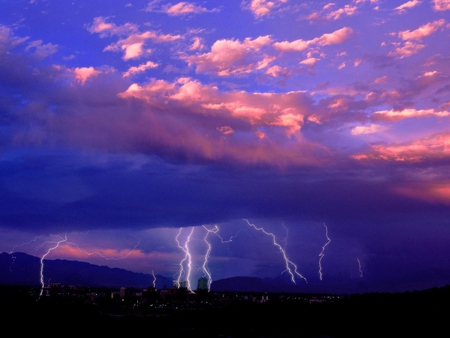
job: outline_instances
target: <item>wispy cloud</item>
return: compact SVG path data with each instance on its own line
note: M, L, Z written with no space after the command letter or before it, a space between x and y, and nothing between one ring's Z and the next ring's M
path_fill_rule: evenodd
M418 0L411 0L395 8L395 10L399 12L400 13L405 13L406 11L407 10L415 7L422 3Z
M198 14L210 12L217 12L220 10L216 9L208 10L208 9L197 5L192 3L184 2L180 2L176 4L171 6L166 9L167 14L174 16L177 16L191 14Z

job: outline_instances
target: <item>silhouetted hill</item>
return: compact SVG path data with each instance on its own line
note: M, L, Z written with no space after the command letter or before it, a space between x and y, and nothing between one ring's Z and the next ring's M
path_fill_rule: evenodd
M349 278L329 277L322 280L309 280L306 282L303 280L297 280L295 285L289 278L281 276L277 278L240 277L233 277L212 282L211 287L211 291L236 292L266 292L307 293L350 294L376 292L402 292L429 289L435 287L442 287L450 284L450 271L439 269L430 269L426 270L422 270L400 278L384 280L373 280L362 278Z
M376 280L365 278L351 278L327 276L322 281L316 280L308 280L308 283L300 279L294 285L286 274L276 278L236 277L213 281L211 291L236 292L266 292L347 294L378 292L399 292L429 289L435 287L440 287L450 284L450 270L430 269L416 272L402 278L387 280ZM44 272L45 282L59 283L67 285L110 287L135 287L144 288L153 284L153 276L149 274L136 273L123 269L95 265L83 262L56 259L58 260L45 260L45 268ZM40 258L23 253L0 253L0 285L40 285ZM157 290L172 286L172 279L157 274L156 284Z
M144 288L153 285L153 275L132 272L124 269L115 268L111 268L104 266L99 266L88 263L76 261L62 260L45 260L45 271L44 269L45 282L59 283L67 285L97 286L102 287L140 287ZM40 258L23 253L8 254L4 252L0 254L0 284L5 285L40 285ZM172 279L157 275L156 278L156 285L159 289L172 285Z

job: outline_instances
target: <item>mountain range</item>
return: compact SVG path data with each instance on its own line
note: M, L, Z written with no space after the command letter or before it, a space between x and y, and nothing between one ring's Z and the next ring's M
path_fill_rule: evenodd
M399 279L370 281L363 278L336 278L320 281L298 281L294 284L285 276L274 278L263 278L243 276L234 277L213 281L211 291L236 292L275 292L298 293L324 293L345 294L375 292L398 292L418 290L444 286L450 283L450 270L430 269L413 274ZM154 281L157 289L164 289L172 286L173 278L157 275L138 273L122 269L96 265L84 262L56 259L54 260L45 260L45 284L52 283L58 283L66 285L119 288L123 286L125 287L146 288L153 285ZM23 253L18 252L11 254L3 252L0 256L0 285L40 285L40 258Z

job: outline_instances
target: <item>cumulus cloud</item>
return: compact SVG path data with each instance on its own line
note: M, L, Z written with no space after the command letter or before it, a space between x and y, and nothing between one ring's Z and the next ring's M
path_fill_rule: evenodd
M450 10L450 0L433 0L434 4L434 9L438 11L441 11Z
M126 91L119 94L120 98L134 98L163 107L172 102L190 109L197 114L205 114L209 116L221 116L225 113L229 117L257 126L274 126L283 128L288 136L301 130L308 105L305 94L298 92L284 94L262 93L248 93L240 91L220 92L217 87L210 85L203 85L199 81L188 78L180 78L172 83L161 80L154 80L142 87L136 84L131 85Z
M316 64L320 59L313 57L308 57L308 58L301 61L300 60L300 64L304 64L310 66L312 66Z
M337 20L340 18L344 15L351 16L355 14L358 8L355 6L345 5L344 7L333 11L329 13L325 16L328 19L333 20Z
M171 42L178 40L183 37L179 35L165 34L153 31L147 31L140 33L138 27L133 24L129 23L119 26L106 21L110 18L104 17L96 17L91 25L87 26L89 32L99 34L100 37L104 38L108 36L118 36L125 37L111 44L104 48L104 51L123 51L123 59L128 60L138 58L146 54L151 53L151 49L145 49L145 45L148 40L158 43Z
M102 73L101 71L97 70L93 67L78 67L74 69L73 73L75 77L75 79L83 85L85 84L87 80L91 77L96 76Z
M260 70L268 67L271 62L275 58L260 53L261 49L271 43L272 41L270 36L261 36L255 39L247 38L243 41L222 39L215 42L212 46L210 52L198 55L186 56L184 58L190 66L195 65L197 73L212 73L221 76L227 76L235 74L242 74L249 73L255 70Z
M152 31L147 31L140 34L133 34L129 36L124 39L121 39L115 43L111 44L104 49L106 51L124 51L123 59L127 60L141 57L142 55L150 53L152 51L149 49L144 49L144 45L148 39L156 43L172 42L178 40L182 38L180 35L162 34Z
M288 1L289 0L251 0L249 3L244 1L243 4L244 8L245 8L249 10L253 13L255 17L262 17L268 15L274 10L280 6Z
M428 23L421 26L417 29L412 31L408 30L402 31L398 33L398 36L403 40L422 40L423 38L428 36L436 32L440 27L444 26L445 22L444 18L433 22Z
M397 44L397 46L394 51L389 52L388 55L389 56L404 58L408 57L417 53L424 48L426 48L424 44L417 43L410 41L406 41L403 45L401 44Z
M303 18L310 21L329 20L338 20L345 16L352 16L356 14L358 10L358 6L346 5L342 8L334 9L336 5L335 3L329 3L323 6L322 10L313 12L305 17Z

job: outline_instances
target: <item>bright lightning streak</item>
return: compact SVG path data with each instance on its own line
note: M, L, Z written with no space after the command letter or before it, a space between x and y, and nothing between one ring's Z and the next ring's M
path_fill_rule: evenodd
M212 247L210 242L208 240L208 236L211 232L217 235L217 233L219 229L216 224L216 226L212 229L208 229L204 226L202 227L206 230L206 234L204 238L205 239L203 239L207 246L207 250L205 254L204 261L202 267L203 272L207 275L208 281L208 291L210 291L210 287L212 282L212 277L207 265L208 265L208 262Z
M357 258L358 266L359 270L360 278L363 278L363 274L360 260L358 259L360 258Z
M208 267L208 263L210 255L212 248L212 246L208 239L209 234L213 234L219 238L222 244L228 243L232 242L234 238L236 238L241 230L239 230L235 235L229 236L231 237L227 240L226 240L218 234L219 230L220 230L218 226L216 224L212 229L208 229L205 225L201 226L206 230L206 233L204 238L203 239L207 246L207 249L204 258L202 269L205 275L207 276L208 280L208 291L210 291L210 287L212 283L212 276L210 271Z
M47 251L41 256L40 261L40 280L41 288L38 300L41 298L45 286L44 277L44 259L54 250L60 247L63 243L68 246L76 248L79 252L83 253L89 256L94 255L98 255L106 260L120 260L125 258L129 256L138 246L140 242L138 238L134 236L137 240L137 244L125 255L121 257L109 257L105 256L98 251L90 252L83 250L75 243L68 241L67 234L63 237L58 235L50 235L50 237L56 237L60 240L53 241L51 240L45 241L36 247L34 251L37 252L41 248L47 245L52 244L53 246L47 249ZM12 262L10 266L10 271L12 271L12 266L14 265L16 258L13 253L16 252L16 248L23 246L28 245L40 239L45 236L37 236L33 239L28 242L17 245L15 245L10 253L12 258Z
M43 237L44 236L36 236L34 239L24 243L17 245L16 244L10 252L10 253L12 260L9 270L12 271L12 266L14 265L16 258L16 256L14 256L15 251L16 253L16 248L19 247L23 246L28 245L33 242L35 242L39 239Z
M238 235L242 229L239 230L235 235L231 235L229 239L228 240L222 239L224 238L220 236L218 232L219 232L219 227L216 225L214 225L214 228L210 230L209 230L204 226L203 226L205 229L206 230L213 233L220 239L222 244L231 243Z
M152 269L153 282L153 286L156 290L156 277L153 270Z
M285 262L286 270L289 274L291 278L292 283L296 284L295 280L295 276L296 276L302 279L307 283L307 279L302 275L298 272L296 264L289 260L283 247L277 242L276 237L273 233L268 232L262 228L259 228L255 225L251 223L246 219L242 219L247 222L247 224L255 229L255 230L263 232L266 235L271 237L273 242L274 246L278 247L282 254Z
M58 248L61 243L67 242L67 237L65 236L64 238L59 236L57 236L61 239L57 241L48 241L42 244L42 245L49 244L54 244L52 247L48 248L46 252L41 256L40 263L40 278L41 288L39 296L38 300L39 299L40 299L43 293L44 287L45 287L44 278L44 260L48 255L52 251Z
M193 292L191 288L190 282L190 278L192 261L192 257L189 248L189 243L192 235L194 231L194 227L192 227L191 231L187 237L184 246L181 245L178 239L182 231L181 227L175 239L176 241L178 246L185 254L184 258L180 261L180 265L179 263L180 268L177 280L177 287L179 288L181 284L181 278L184 272L184 270L183 265L186 260L187 262L187 266L186 277L187 287L188 291Z
M322 280L323 275L322 272L322 267L321 262L324 256L325 256L324 253L326 247L331 241L331 240L328 235L328 228L325 223L323 224L325 228L325 233L327 241L324 245L323 247L322 245L322 250L319 254L319 275L320 280Z

